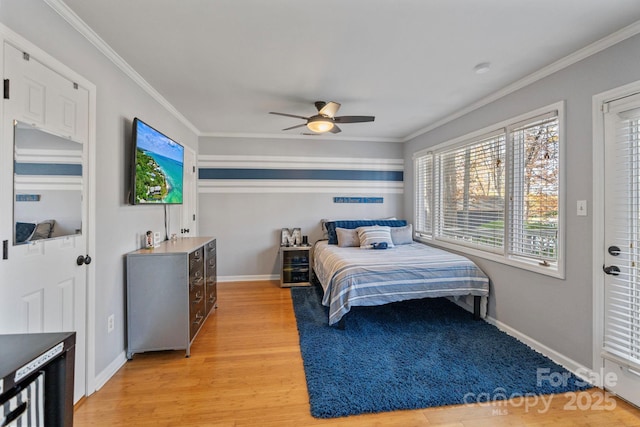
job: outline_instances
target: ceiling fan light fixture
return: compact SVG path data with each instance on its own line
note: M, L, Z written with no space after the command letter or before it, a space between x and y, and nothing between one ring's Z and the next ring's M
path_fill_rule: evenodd
M308 129L316 133L322 133L330 131L333 129L334 125L333 121L330 119L321 117L310 118L307 124Z

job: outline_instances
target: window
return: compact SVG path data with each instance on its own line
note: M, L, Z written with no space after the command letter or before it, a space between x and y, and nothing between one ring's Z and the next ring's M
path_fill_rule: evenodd
M431 236L432 232L433 198L433 156L426 155L415 159L416 195L416 211L414 224L416 233L423 236Z
M561 174L560 165L561 149L560 114L563 105L559 104L548 109L532 113L435 147L430 151L417 153L414 157L416 182L415 203L416 236L446 247L562 277L560 230L561 223L560 190Z
M513 150L512 173L511 207L510 211L511 221L511 255L540 259L543 265L549 262L557 262L559 174L559 149L558 118L556 113L548 117L538 118L512 130L511 137Z
M440 185L440 208L437 213L437 228L439 237L487 248L502 248L504 233L504 178L505 138L503 134L483 138L462 147L443 151L436 156L440 172L438 178Z

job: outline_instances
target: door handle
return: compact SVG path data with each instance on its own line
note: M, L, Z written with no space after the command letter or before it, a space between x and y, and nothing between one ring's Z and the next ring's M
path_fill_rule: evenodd
M620 272L620 269L616 266L614 265L606 267L603 264L603 270L606 274L616 276L618 276Z
M86 256L81 256L83 255L78 256L76 260L77 265L80 266L84 264L88 265L92 262L92 258L87 254Z
M608 253L613 256L617 256L620 255L621 251L621 249L617 246L609 246L608 249Z

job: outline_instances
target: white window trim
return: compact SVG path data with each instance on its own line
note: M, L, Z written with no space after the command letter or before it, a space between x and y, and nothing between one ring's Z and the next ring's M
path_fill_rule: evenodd
M414 166L417 158L427 155L435 155L438 151L464 145L477 138L503 131L507 133L507 147L511 144L508 130L526 120L531 119L554 110L557 111L559 127L559 161L558 234L557 248L558 254L558 262L547 267L539 265L535 260L508 254L507 240L505 237L505 246L500 253L492 252L488 249L477 249L462 242L453 243L450 239L443 238L433 235L428 237L416 235L415 239L420 242L489 260L514 267L561 279L565 278L566 202L566 162L565 158L566 136L565 101L561 101L511 118L498 123L413 153ZM414 224L416 221L417 191L417 187L414 191ZM435 232L434 215L431 216L431 230ZM505 216L505 229L508 222Z

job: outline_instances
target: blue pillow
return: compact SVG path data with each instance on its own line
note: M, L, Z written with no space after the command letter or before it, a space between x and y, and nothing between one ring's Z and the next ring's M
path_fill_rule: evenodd
M16 222L16 229L15 233L16 243L24 242L30 237L34 230L37 224L33 223Z
M325 222L328 238L328 244L336 245L338 242L336 232L336 228L354 229L363 226L371 226L376 225L394 227L402 227L407 225L406 220L339 220L337 221L331 221Z

